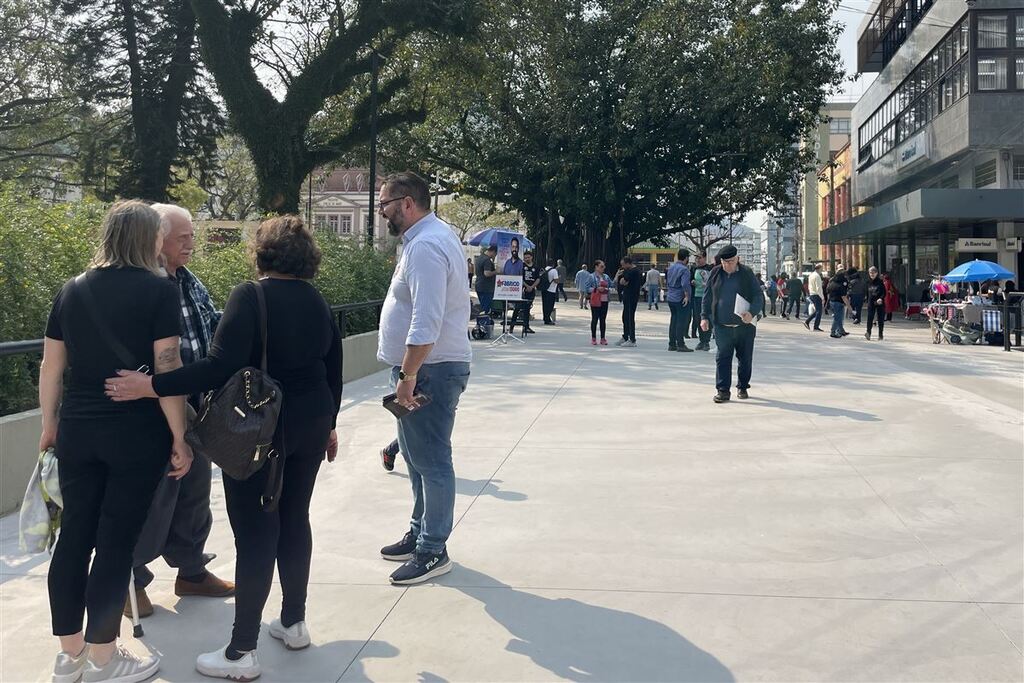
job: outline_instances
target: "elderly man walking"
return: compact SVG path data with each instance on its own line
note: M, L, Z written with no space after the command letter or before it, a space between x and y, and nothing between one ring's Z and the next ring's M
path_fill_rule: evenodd
M591 275L587 268L587 264L582 264L579 270L574 277L574 283L579 295L579 307L584 310L588 309L589 302L584 290L586 289L590 281Z
M405 563L390 575L392 585L415 585L452 570L446 544L454 523L455 485L451 441L459 398L468 385L472 352L466 330L471 311L465 292L462 247L451 228L430 211L430 189L425 180L413 173L400 173L387 178L380 189L378 210L386 220L389 233L402 239L404 247L381 312L378 359L391 366L396 404L411 411L397 420L400 450L406 461L413 494L413 508L408 532L397 543L381 548L382 558Z
M203 552L213 523L210 505L211 481L211 463L202 453L194 452L193 464L188 474L180 480L165 479L158 489L135 549L135 586L140 618L149 616L155 611L145 589L155 577L145 564L159 556L178 571L174 593L179 596L224 597L234 594L234 583L219 578L204 568L213 557ZM181 317L180 353L184 364L193 363L207 356L220 315L215 309L205 285L186 267L193 254L195 233L190 213L184 208L168 204L156 204L151 207L160 214L164 235L162 258L169 279L178 286ZM198 397L189 397L192 408L198 408ZM131 616L130 600L124 607L125 616Z

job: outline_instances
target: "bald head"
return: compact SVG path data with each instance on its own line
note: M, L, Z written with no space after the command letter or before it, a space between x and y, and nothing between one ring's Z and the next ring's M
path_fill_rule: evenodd
M191 258L194 250L194 231L192 217L189 211L182 207L170 204L155 204L151 207L160 215L164 236L162 252L169 273L174 274L179 268L187 265Z

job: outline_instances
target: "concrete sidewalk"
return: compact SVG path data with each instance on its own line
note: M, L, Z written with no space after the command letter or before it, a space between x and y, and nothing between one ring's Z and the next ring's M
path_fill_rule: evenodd
M713 405L714 353L667 353L667 311L640 311L638 348L590 347L587 312L559 303L557 328L539 325L527 345L491 348L477 341L471 386L463 398L456 428L457 524L448 548L458 567L433 585L402 589L387 585L393 565L379 559L378 548L402 536L411 503L403 463L388 475L379 465L377 451L394 436L393 420L378 404L387 380L382 373L348 385L339 424L341 456L321 471L313 508L315 547L307 618L315 645L305 652L290 653L264 633L259 651L266 681L607 681L881 681L1021 681L1024 632L1024 501L1024 354L994 348L933 346L923 325L893 324L884 343L866 342L857 326L844 341L805 331L796 321L766 320L759 326L751 401ZM15 518L0 521L3 568L0 589L0 681L48 680L57 643L49 636L44 557L17 557ZM160 680L195 682L194 655L226 643L232 621L231 600L176 599L171 571L159 561L144 645L164 658ZM224 577L233 573L233 548L220 486L215 484L215 527L208 549L220 555L210 568ZM620 329L617 306L609 315L611 341ZM279 598L276 588L264 618L274 619Z

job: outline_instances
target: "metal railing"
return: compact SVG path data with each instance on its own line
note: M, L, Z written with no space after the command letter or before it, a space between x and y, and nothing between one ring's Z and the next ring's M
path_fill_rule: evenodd
M342 338L346 337L349 319L352 314L360 313L367 310L375 310L375 324L379 325L380 314L384 299L346 304L334 305L330 307L332 314L336 315ZM24 354L43 353L43 339L28 340L0 342L0 357Z
M1011 351L1010 337L1012 332L1015 336L1015 346L1020 347L1022 343L1022 335L1024 324L1021 319L1024 315L1024 292L1006 292L1004 296L1004 301L1002 305L1003 348L1007 352ZM1011 329L1011 313L1016 317L1016 325ZM1012 303L1015 299L1016 303Z

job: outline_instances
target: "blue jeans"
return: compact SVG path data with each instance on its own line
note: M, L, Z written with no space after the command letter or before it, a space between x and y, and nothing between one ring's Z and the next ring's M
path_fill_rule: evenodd
M411 532L417 536L417 552L437 553L443 551L453 526L455 495L455 477L452 461L451 438L459 399L467 386L470 374L470 364L466 362L446 362L434 364L424 364L418 372L416 391L431 397L430 403L397 421L400 450L407 464L414 502L410 525ZM397 385L399 368L392 369L392 386Z
M649 306L654 305L656 306L659 302L660 286L654 285L655 286L648 285L648 293L647 302Z
M735 327L716 325L714 329L716 344L716 390L729 394L732 376L732 363L734 354L738 365L738 376L737 389L749 389L752 372L752 361L754 342L756 335L756 329L754 325L741 323Z
M831 330L831 335L839 335L845 332L844 326L845 306L844 302L836 302L832 301L831 305L833 313L833 318Z
M820 327L821 320L824 313L824 305L820 296L816 294L810 295L810 302L815 306L815 312L813 315L808 312L808 324L815 329L821 328Z
M477 292L478 298L481 308L481 313L487 316L490 312L492 307L494 296L494 291L482 292L478 290Z

